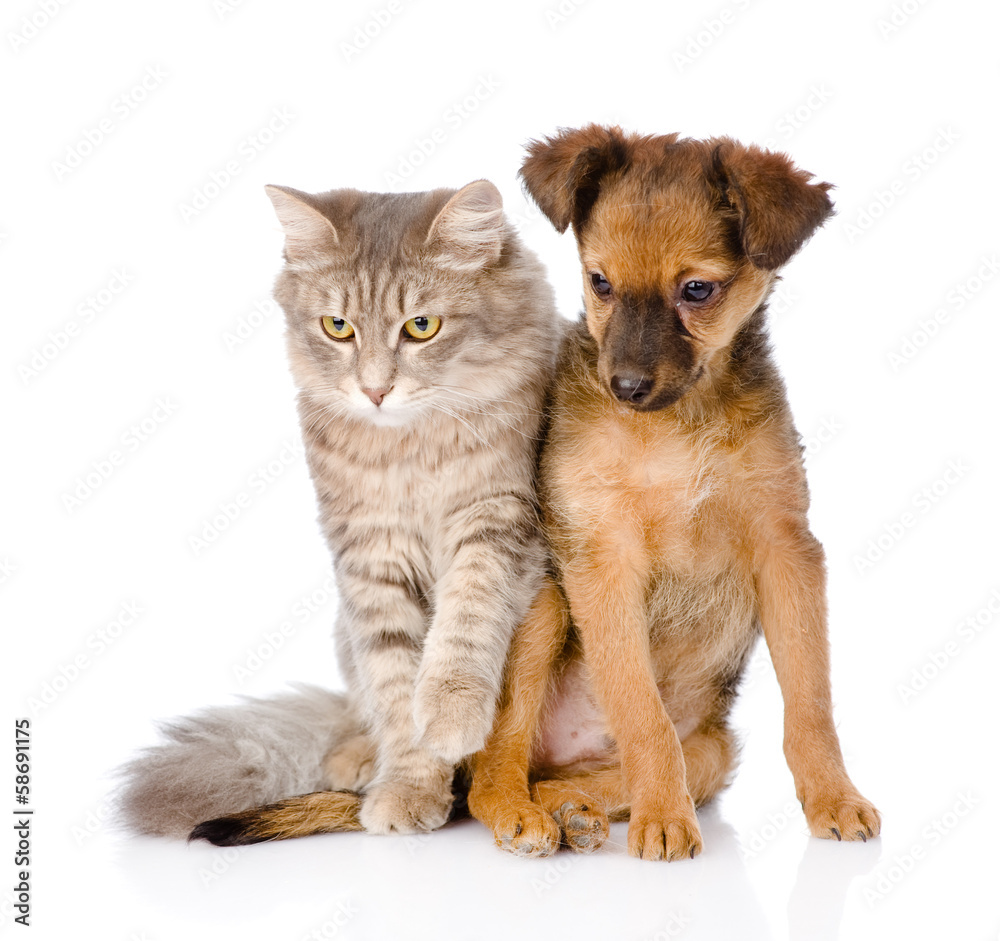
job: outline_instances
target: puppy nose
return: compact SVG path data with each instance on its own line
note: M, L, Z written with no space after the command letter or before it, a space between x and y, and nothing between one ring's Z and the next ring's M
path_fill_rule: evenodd
M362 390L373 403L376 406L380 406L384 398L391 390L391 388L362 388Z
M623 372L613 376L610 383L612 392L620 401L637 403L642 401L649 393L653 386L653 380L641 373Z

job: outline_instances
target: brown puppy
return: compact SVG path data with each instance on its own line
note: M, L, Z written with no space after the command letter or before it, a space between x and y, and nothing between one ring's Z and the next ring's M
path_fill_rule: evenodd
M645 859L693 857L702 847L695 808L724 788L737 757L727 717L746 660L762 627L785 701L785 754L812 834L861 841L879 833L880 815L855 789L845 769L832 716L826 624L824 556L806 521L808 497L799 438L765 337L765 303L778 271L832 211L827 184L815 183L784 156L724 139L704 141L625 135L620 129L592 126L533 143L521 171L527 190L559 232L572 225L582 261L586 314L564 343L549 435L542 456L541 495L556 572L513 642L501 708L487 748L475 758L469 809L492 829L499 845L520 855L547 854L561 843L588 852L604 842L610 819L629 819L628 851Z

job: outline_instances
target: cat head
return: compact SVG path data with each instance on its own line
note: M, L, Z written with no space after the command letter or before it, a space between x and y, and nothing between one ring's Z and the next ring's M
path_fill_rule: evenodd
M278 279L274 294L286 313L292 370L304 396L333 413L388 426L404 426L431 410L462 412L475 399L503 394L503 357L516 354L518 327L510 311L512 280L541 276L536 262L525 254L503 214L501 195L493 184L482 179L457 190L437 190L425 193L376 194L347 189L312 195L276 185L266 188L285 233L285 267Z

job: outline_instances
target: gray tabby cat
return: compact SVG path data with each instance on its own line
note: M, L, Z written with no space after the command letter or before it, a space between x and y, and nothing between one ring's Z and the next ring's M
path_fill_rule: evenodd
M300 813L326 814L331 828L407 832L440 826L449 816L454 765L482 746L490 729L510 637L537 592L546 558L536 519L534 479L544 402L560 331L544 270L506 222L498 189L483 180L460 189L410 194L373 194L344 189L313 196L280 186L266 188L285 232L285 265L274 292L287 317L287 339L308 463L316 488L322 526L334 559L340 601L335 640L348 691L341 696L310 687L277 698L205 711L165 727L167 742L148 750L125 767L119 804L125 824L142 832L185 835L200 821L311 791L320 791L270 814L268 828L214 821L194 834L223 843L293 836Z

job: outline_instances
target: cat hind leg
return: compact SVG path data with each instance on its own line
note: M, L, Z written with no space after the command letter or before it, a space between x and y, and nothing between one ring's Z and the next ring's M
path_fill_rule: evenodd
M342 790L361 791L375 779L377 750L374 741L366 734L362 733L348 739L329 752L324 759L323 768L324 776L331 790Z

